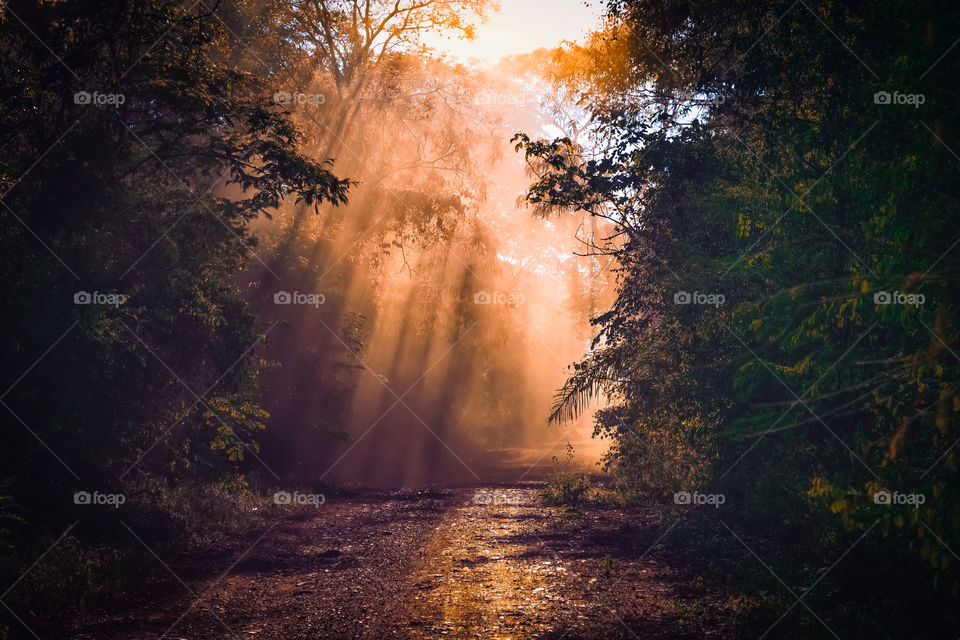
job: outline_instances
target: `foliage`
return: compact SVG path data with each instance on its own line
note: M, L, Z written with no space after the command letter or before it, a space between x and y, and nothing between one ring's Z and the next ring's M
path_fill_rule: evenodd
M960 502L956 448L960 363L955 355L960 321L954 305L960 256L954 250L957 221L955 97L946 90L957 70L957 59L946 55L960 20L960 11L945 3L731 3L612 1L608 27L587 48L592 65L571 69L567 83L582 86L596 129L591 143L535 140L521 134L515 140L538 175L526 198L541 213L580 210L614 221L618 233L592 249L619 262L619 296L610 310L597 316L595 344L558 396L553 419L570 419L597 398L612 398L612 406L597 414L597 431L614 439L610 465L627 488L652 492L706 487L725 492L744 520L778 532L802 525L823 544L821 562L840 555L866 533L865 547L888 562L910 555L940 594L960 594L960 568L950 550L960 545ZM883 490L926 499L920 507L876 502ZM720 304L698 304L686 294L723 295ZM848 531L836 536L829 522L809 514L826 514Z
M557 456L553 456L554 469L549 479L540 490L540 497L543 502L548 505L576 508L582 505L588 497L591 488L589 476L585 472L577 470L573 464L574 455L572 446L568 443L564 461L560 461Z
M266 337L236 282L255 250L249 224L286 203L312 209L345 203L350 183L332 173L329 160L304 154L302 133L276 104L263 78L225 63L237 45L220 19L203 4L164 0L146 2L13 0L0 7L0 198L0 249L4 253L0 297L4 429L0 438L3 565L15 577L43 552L37 541L54 542L71 522L80 522L47 558L51 576L30 572L39 592L76 588L77 599L100 585L95 575L110 564L100 544L124 529L110 518L90 518L91 506L76 504L74 491L127 494L133 514L150 512L149 500L132 499L145 483L211 482L254 466L255 437L267 417L258 400L260 361L256 351ZM158 530L174 516L162 509L149 525Z

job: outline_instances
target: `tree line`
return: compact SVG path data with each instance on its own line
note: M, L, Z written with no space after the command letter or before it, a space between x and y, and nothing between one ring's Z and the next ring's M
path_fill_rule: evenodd
M960 595L958 461L958 239L956 94L958 11L949 3L851 2L655 2L620 0L610 3L606 27L585 45L556 51L557 82L578 92L591 117L591 141L545 140L519 133L514 141L537 176L525 198L537 215L547 217L586 212L615 224L615 234L585 239L584 252L613 257L619 269L617 302L594 318L594 342L557 397L552 419L560 422L580 414L599 398L611 402L596 413L595 431L613 444L605 463L623 492L642 498L697 491L725 495L724 512L755 532L804 551L808 566L829 567L837 557L856 548L826 581L860 604L842 613L835 599L830 605L855 636L906 637L917 628L949 629L946 612ZM814 621L810 633L827 633Z

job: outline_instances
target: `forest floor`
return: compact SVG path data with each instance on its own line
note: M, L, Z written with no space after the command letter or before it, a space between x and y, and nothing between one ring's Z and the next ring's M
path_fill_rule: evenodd
M651 508L623 508L594 503L575 510L542 506L534 484L515 486L466 487L414 492L368 492L327 500L322 506L264 514L254 531L225 545L221 553L155 560L166 567L160 578L73 626L72 638L105 640L238 638L287 640L339 638L451 638L583 640L589 638L726 638L704 601L722 602L722 594L706 592L698 576L704 562L676 540L665 544L672 528Z

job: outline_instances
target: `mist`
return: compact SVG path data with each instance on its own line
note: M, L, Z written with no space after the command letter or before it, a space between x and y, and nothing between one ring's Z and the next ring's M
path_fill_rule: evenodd
M608 265L594 256L578 256L583 237L598 231L586 215L567 214L545 222L535 219L522 197L531 179L529 167L510 141L515 131L557 128L557 93L551 90L547 49L489 66L400 53L386 59L368 82L371 88L348 99L336 95L319 73L306 90L280 86L281 95L299 96L286 105L307 135L304 145L326 159L336 150L335 165L355 182L349 204L315 211L306 206L287 206L252 228L260 240L256 252L262 263L244 280L250 298L273 328L261 355L272 369L264 378L265 406L271 415L263 440L263 458L270 467L302 479L333 480L392 486L541 478L570 442L582 466L591 467L601 454L588 420L547 426L552 399L590 343L589 318L603 305ZM280 292L319 296L323 304L274 304ZM328 125L332 120L341 123L335 135Z

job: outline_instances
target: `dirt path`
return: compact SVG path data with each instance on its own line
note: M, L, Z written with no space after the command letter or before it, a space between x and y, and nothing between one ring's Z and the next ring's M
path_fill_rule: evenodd
M537 504L535 488L530 486L371 495L328 501L325 505L268 522L258 536L216 558L180 558L169 564L174 584L130 602L125 614L107 614L77 630L75 639L238 638L281 640L340 638L465 638L504 639L669 638L704 637L689 613L698 596L688 586L693 579L676 554L655 545L667 528L651 511L593 507L573 516Z

